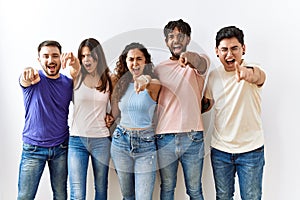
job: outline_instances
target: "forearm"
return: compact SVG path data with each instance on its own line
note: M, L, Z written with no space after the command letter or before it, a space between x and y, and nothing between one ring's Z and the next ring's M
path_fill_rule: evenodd
M253 80L254 80L253 84L256 84L258 86L262 86L264 84L266 77L266 75L264 71L257 67L253 67L253 78L254 76Z
M146 88L148 91L153 100L157 101L158 96L161 86L161 84L159 80L157 79L153 79L148 75L146 75L148 80L149 77L149 84L147 84Z
M197 69L197 71L201 74L205 74L205 73L207 70L209 64L208 62L208 58L203 55L199 55L199 54L193 52L189 52L190 54L188 62L190 65L190 67Z
M213 100L209 99L205 97L203 97L201 103L201 113L204 113L209 111L213 106Z
M70 70L70 74L74 81L76 79L80 72L81 68L80 64L72 66L71 66Z

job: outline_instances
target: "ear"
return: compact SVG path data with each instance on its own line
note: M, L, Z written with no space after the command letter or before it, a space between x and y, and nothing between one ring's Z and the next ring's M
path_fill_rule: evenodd
M191 38L189 35L187 38L187 46L190 42Z
M218 58L219 56L219 52L217 47L215 47L215 51Z
M246 50L246 46L245 43L242 47L242 51L243 53L242 54L244 55Z

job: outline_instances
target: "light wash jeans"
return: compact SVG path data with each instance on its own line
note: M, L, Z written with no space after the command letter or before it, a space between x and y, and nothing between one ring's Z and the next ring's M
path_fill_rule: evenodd
M216 193L216 200L233 200L234 193L234 189L235 175L237 173L239 180L240 192L242 200L260 200L262 195L262 181L264 162L265 164L264 155L264 148L263 146L257 149L246 153L234 154L223 152L213 148L211 148L211 162L212 164L215 183Z
M70 200L86 200L86 191L87 175L89 159L91 157L91 161L94 178L95 200L107 200L108 176L109 167L110 151L110 146L111 142L110 137L96 138L81 137L75 136L71 136L69 140L68 171L69 169L70 195Z
M156 167L157 161L155 140L154 133L153 129L146 130L140 131L133 131L127 130L118 125L113 133L111 151L111 155L113 163L116 169L123 197L124 200L151 200L153 193L156 175Z
M203 200L202 187L202 174L204 154L204 148L203 131L194 131L194 132L171 134L161 134L156 136L157 140L158 154L158 161L160 173L161 181L161 185L160 200L174 200L174 193L176 185L177 177L178 165L180 161L183 171L185 184L187 193L191 200Z
M22 156L20 164L19 172L18 189L18 200L33 200L35 197L41 177L45 167L46 163L48 163L51 185L53 193L53 200L67 200L67 161L68 145L67 141L62 144L54 147L48 147L50 148L36 146L24 143L23 144Z

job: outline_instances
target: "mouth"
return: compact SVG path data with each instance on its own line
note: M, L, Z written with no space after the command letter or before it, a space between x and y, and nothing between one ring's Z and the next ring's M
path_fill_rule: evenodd
M180 54L182 51L182 45L177 44L179 45L174 45L173 48L173 53L176 54Z
M50 65L47 66L47 68L51 71L49 72L54 72L56 68L56 65L54 64Z
M132 70L134 75L139 75L140 73L140 67L133 67Z
M85 68L87 69L91 68L91 64L89 63L84 63Z
M226 62L228 65L233 65L235 63L235 59L227 59Z

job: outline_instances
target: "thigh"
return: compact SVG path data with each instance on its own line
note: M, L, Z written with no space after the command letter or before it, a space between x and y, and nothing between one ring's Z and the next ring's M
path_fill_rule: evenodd
M154 140L149 137L147 141L145 141L142 139L141 143L146 142L148 143L146 147L148 148L146 150L144 147L143 153L139 154L135 157L134 158L135 164L134 162L135 190L136 199L151 200L152 198L156 175L157 157L156 153ZM153 144L151 145L150 143L149 145L149 142ZM143 146L142 143L141 146Z
M89 157L89 153L87 149L86 138L76 137L71 136L69 140L68 155L68 170L70 182L71 190L73 187L73 185L81 185L85 188L88 166Z
M50 175L52 189L54 193L55 199L63 199L67 197L67 182L68 168L67 164L68 150L68 143L66 142L62 144L54 148L53 147L54 153L53 159L49 160L48 163Z
M27 144L24 143L23 146L22 155L19 170L18 195L18 199L34 199L35 194L36 194L39 183L47 160L47 157L46 152L47 152L46 148L43 148Z
M238 159L236 160L237 164L237 171L239 179L239 182L242 199L250 199L257 200L261 199L262 191L262 184L263 170L265 162L264 155L264 146L253 151L245 153L239 155Z
M162 189L167 191L172 190L175 188L177 179L178 163L178 157L176 153L175 136L174 134L162 134L156 136L157 150L157 155L159 171L161 179L162 184L161 185Z
M211 162L213 170L213 174L215 182L216 193L217 199L224 200L228 200L233 198L234 190L234 185L236 169L234 163L232 163L231 154L220 151L216 149L212 148L211 151Z
M130 137L128 135L124 135L124 133L117 127L113 134L112 139L111 148L111 152L110 150L112 160L115 168L117 171L121 171L130 173L134 173L133 166L133 160L130 151L130 142L128 137Z
M107 190L108 174L109 167L110 151L110 143L111 143L109 138L105 137L106 138L90 138L89 140L91 152L91 158L94 177L95 186L97 191L101 190L105 191Z
M157 157L158 161L159 169L167 168L170 164L171 165L174 167L174 163L177 163L178 161L178 157L176 154L175 135L173 134L162 134L160 135L156 135L157 153Z
M183 151L181 157L180 161L181 160L184 176L185 183L187 188L187 193L194 199L203 199L202 194L202 181L201 183L204 155L204 147L203 134L202 130L197 132L192 132L188 133L184 136L183 134L182 137L182 143L181 143Z
M109 164L110 155L111 141L109 137L105 137L103 138L89 138L90 150L90 152L92 160L93 167L97 168L98 166L102 167L103 165L108 166Z

